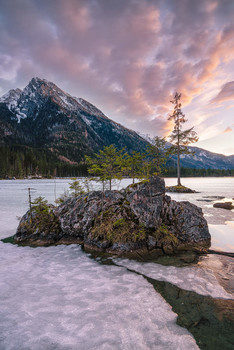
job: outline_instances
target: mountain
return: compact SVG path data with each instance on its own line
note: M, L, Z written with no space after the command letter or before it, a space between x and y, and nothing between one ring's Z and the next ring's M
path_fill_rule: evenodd
M0 161L1 165L0 174L14 174L14 172L21 174L36 172L39 167L40 171L50 168L50 174L55 167L60 169L60 177L68 173L61 170L69 166L80 167L82 173L82 165L85 155L91 155L106 146L113 144L119 149L124 148L129 152L133 150L143 152L149 143L149 139L145 140L142 136L109 119L104 113L87 101L81 98L74 97L63 91L53 83L43 79L33 78L23 90L13 89L0 98ZM195 158L189 155L182 158L182 165L194 168L234 169L234 156L227 157L193 147Z
M225 155L212 152L196 147L187 147L194 154L189 154L181 155L181 165L186 168L203 169L222 169L220 170L234 169L234 155L226 156ZM153 144L153 139L148 135L146 135L141 133L137 133L142 137L149 143ZM176 166L176 156L172 156L172 161L170 161L170 165ZM172 145L167 141L167 147L169 147Z
M81 98L73 97L59 88L54 84L43 79L33 78L22 92L20 89L12 90L0 98L0 144L7 145L18 144L36 148L43 148L49 150L55 156L64 161L78 163L83 160L85 154L91 154L98 151L104 147L113 144L119 149L125 147L127 151L137 150L138 151L143 151L148 143L135 132L124 127L108 118L97 108L90 103Z
M195 154L190 154L182 156L182 165L185 167L191 168L195 168L218 169L234 169L234 155L226 156L222 154L215 153L196 147L189 147L189 151L190 150Z

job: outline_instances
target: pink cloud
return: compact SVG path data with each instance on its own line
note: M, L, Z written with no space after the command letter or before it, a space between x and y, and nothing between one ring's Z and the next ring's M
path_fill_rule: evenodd
M224 133L227 133L232 131L232 128L231 127L227 127L224 131Z
M212 99L211 103L221 103L225 101L234 100L234 81L231 81L223 85L220 91L216 97Z
M24 1L20 2L0 0L2 19L0 26L0 53L8 56L11 62L17 61L13 68L6 65L6 74L0 77L3 88L24 87L33 75L51 80L72 94L85 98L99 107L110 117L130 127L155 134L166 134L170 128L167 118L168 113L172 108L170 101L172 95L176 90L182 93L183 106L191 104L196 97L203 92L204 85L214 78L220 66L232 60L234 39L233 12L227 2L211 0L207 1L173 0L159 1L143 0L100 0L92 1L78 0ZM221 90L218 98L232 98L232 85Z

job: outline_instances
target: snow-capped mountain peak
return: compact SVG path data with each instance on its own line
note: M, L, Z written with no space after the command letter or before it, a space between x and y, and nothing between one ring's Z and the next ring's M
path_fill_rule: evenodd
M0 102L5 103L10 111L14 113L14 115L17 119L18 123L23 119L27 118L27 117L35 119L37 118L39 111L44 105L50 99L60 107L68 111L80 111L87 112L91 118L92 115L98 116L103 118L107 118L100 110L93 105L87 101L81 98L73 97L69 94L65 92L54 84L45 79L41 79L37 77L33 77L29 83L23 90L18 89L14 90L11 90L0 98ZM92 118L88 120L84 115L83 120L89 124L92 122Z

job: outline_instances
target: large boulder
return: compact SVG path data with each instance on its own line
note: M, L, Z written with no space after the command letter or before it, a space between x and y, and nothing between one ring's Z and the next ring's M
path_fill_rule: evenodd
M164 180L158 177L154 177L147 181L131 185L120 191L94 191L68 200L52 211L50 218L55 224L49 223L44 220L44 227L42 222L38 225L38 217L34 212L32 221L28 213L21 219L14 241L33 245L46 244L78 243L83 244L86 248L118 253L122 252L143 251L150 254L154 252L171 254L180 250L198 250L210 247L210 236L207 223L200 208L188 202L175 202L169 196L165 195L165 185ZM50 225L54 230L49 230Z

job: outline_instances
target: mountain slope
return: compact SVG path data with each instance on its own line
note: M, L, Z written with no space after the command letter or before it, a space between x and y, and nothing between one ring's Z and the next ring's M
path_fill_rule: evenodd
M83 99L73 97L63 91L54 84L45 80L34 77L22 92L20 89L12 90L0 99L0 126L1 144L19 144L37 148L46 148L58 156L73 162L79 162L83 160L85 154L92 154L105 146L113 144L118 148L126 147L128 151L134 150L143 151L148 143L136 133L112 121L104 115L101 111L91 104Z
M181 165L182 167L198 169L227 169L234 169L234 155L226 156L225 155L212 152L197 147L193 147L189 146L189 150L193 152L193 154L189 154L181 155ZM148 142L152 144L154 140L150 136L139 133L140 136L144 138ZM177 166L176 161L177 157L173 156L171 160L167 163L172 166ZM170 147L172 145L167 141L167 147Z
M182 156L182 163L184 167L196 168L217 169L234 169L234 155L228 156L223 155L221 154L215 153L196 147L189 147L189 148L193 153L194 151L194 155L190 154Z

